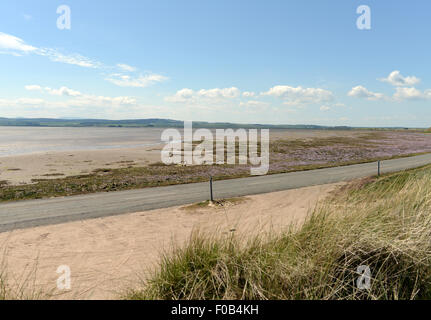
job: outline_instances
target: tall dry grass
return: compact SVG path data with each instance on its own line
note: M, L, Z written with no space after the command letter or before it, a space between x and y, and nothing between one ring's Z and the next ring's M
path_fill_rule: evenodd
M43 290L38 286L36 285L37 273L37 261L28 265L26 269L22 270L15 276L10 270L13 266L8 263L8 258L7 250L4 249L0 257L0 301L5 300L44 300L51 299L53 295L53 290ZM0 247L6 246L3 242Z
M186 246L163 256L158 268L146 282L143 290L129 292L127 299L426 299L431 298L431 167L396 174L348 186L317 206L300 228L286 227L285 232L274 234L264 234L251 238L236 236L223 237L194 234ZM370 289L359 289L356 282L359 276L356 269L361 265L369 266L371 273Z

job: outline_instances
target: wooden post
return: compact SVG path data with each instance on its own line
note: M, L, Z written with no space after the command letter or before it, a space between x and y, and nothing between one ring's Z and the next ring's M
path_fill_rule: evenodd
M214 201L213 194L213 179L211 175L210 180L210 201L212 202Z
M378 176L380 176L381 172L381 162L379 159L378 164Z

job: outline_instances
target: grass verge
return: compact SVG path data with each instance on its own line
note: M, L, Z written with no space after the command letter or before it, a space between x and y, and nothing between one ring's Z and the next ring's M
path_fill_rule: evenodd
M252 238L230 235L225 237L194 234L186 245L164 255L158 267L146 282L142 290L128 292L127 299L431 299L431 165L418 169L366 180L348 186L318 205L300 228L286 227L286 231L275 234L260 234ZM358 266L369 266L371 273L370 289L359 290L357 283L359 278Z

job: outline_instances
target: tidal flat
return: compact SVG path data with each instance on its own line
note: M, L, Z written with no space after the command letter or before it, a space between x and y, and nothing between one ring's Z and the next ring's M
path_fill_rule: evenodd
M206 181L212 176L215 180L250 176L250 165L229 165L225 164L184 166L180 165L165 165L160 160L163 144L158 137L162 130L158 129L89 128L95 131L90 134L93 144L98 139L102 139L104 147L92 147L79 130L83 128L69 128L65 135L69 144L73 141L77 141L72 148L65 150L67 143L59 151L51 150L34 152L0 157L0 201L9 201L112 191ZM431 135L420 131L404 130L393 131L387 130L272 130L270 134L270 163L269 174L314 169L402 157L431 152ZM47 128L42 128L45 139L58 132L51 133ZM26 132L15 133L24 145ZM37 135L37 131L32 127L32 133ZM43 145L43 139L38 141L38 145ZM56 143L60 143L59 139L53 136Z

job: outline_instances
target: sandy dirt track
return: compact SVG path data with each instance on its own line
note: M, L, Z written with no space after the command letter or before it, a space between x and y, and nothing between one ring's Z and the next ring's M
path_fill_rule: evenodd
M215 233L213 232L229 233L234 229L238 233L260 232L272 228L276 229L296 221L301 222L318 201L324 197L339 184L330 184L246 197L246 201L224 207L215 207L186 210L182 207L176 207L110 217L14 231L0 234L0 247L5 252L3 256L7 265L8 280L14 287L25 279L35 282L33 288L53 293L55 299L115 299L127 288L135 288L140 286L139 279L145 277L146 271L155 266L162 251L171 249L173 244L181 245L188 239L193 230L199 228L202 232ZM72 276L72 289L67 292L61 292L56 289L56 282L59 275L55 272L60 265L70 265Z

